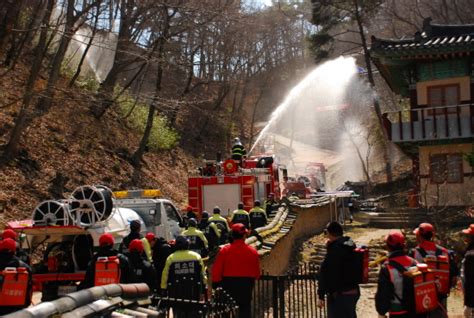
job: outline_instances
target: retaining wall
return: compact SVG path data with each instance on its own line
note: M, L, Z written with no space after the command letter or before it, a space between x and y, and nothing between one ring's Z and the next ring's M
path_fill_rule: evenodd
M261 257L261 266L264 272L267 272L271 275L282 275L287 271L294 246L296 241L303 237L320 233L331 219L331 204L327 204L322 206L301 206L291 205L290 208L292 211L296 212L297 216L296 220L288 234L279 239L269 253Z

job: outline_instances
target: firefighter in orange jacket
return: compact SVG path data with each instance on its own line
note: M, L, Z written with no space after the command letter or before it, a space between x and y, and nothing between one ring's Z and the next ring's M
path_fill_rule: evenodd
M245 238L248 233L248 231L242 223L232 224L232 229L231 233L233 242L223 247L218 253L212 269L212 277L213 287L221 287L228 292L230 296L234 299L239 306L239 317L243 318L251 317L251 302L252 292L255 282L260 276L260 267L259 256L255 248L248 246L245 242Z
M421 223L413 232L416 236L418 244L415 248L411 250L409 254L420 263L426 263L424 259L428 256L435 256L444 255L449 262L449 285L448 289L453 285L455 285L459 271L458 267L453 259L450 260L450 255L447 249L436 244L432 241L435 237L435 230L433 225L429 223ZM445 313L447 310L447 298L449 294L449 289L447 293L439 293L438 296L440 300L440 305L444 308L440 308L435 311L430 313L430 317L434 318L438 317L443 318L447 315Z
M386 242L389 253L387 261L382 266L379 275L377 291L375 297L375 303L378 314L385 317L386 313L389 313L389 317L405 318L412 317L420 317L420 316L408 311L408 308L405 308L405 302L403 299L403 274L399 268L402 267L406 270L411 267L416 266L416 260L406 255L404 251L405 245L405 236L399 231L391 231L386 238Z
M101 273L96 273L96 268L98 264L102 259L107 258L107 259L116 258L119 266L115 270L119 271L115 275L119 277L119 283L128 283L133 280L133 275L128 258L113 248L115 241L113 237L110 233L106 233L101 235L99 239L99 249L97 253L95 253L92 259L87 268L84 281L81 285L81 288L89 288L95 286L100 274L101 275L108 275L114 273L108 273L102 270ZM110 270L114 270L114 267L110 266Z
M32 284L32 275L30 267L14 255L17 247L16 242L10 238L6 238L0 241L0 279L2 280L0 294L0 315L3 315L14 312L29 306L31 302ZM12 272L11 268L17 269Z

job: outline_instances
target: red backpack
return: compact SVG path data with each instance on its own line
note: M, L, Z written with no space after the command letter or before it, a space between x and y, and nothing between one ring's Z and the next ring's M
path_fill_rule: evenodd
M20 306L25 305L26 300L28 291L29 273L25 267L7 267L2 271L0 272L0 276L2 280L0 284L0 306Z
M421 248L417 248L417 250L423 258L429 269L434 273L436 280L437 292L441 295L445 296L449 294L451 285L450 280L450 265L448 256L444 255L441 248L437 247L436 250L435 255L428 255L426 251Z
M394 261L389 261L389 264L403 274L403 294L402 299L399 299L402 304L410 313L416 312L416 314L422 314L432 312L438 308L438 295L436 287L436 279L434 273L430 270L426 264L417 264L416 269L411 270L406 270L405 267ZM399 297L395 294L397 298Z
M97 286L112 284L118 284L120 281L120 261L117 256L111 256L109 257L98 257L95 266L95 280L94 285Z
M367 284L369 281L369 251L368 247L364 246L360 246L362 247L357 247L354 251L356 260L359 264L359 284Z

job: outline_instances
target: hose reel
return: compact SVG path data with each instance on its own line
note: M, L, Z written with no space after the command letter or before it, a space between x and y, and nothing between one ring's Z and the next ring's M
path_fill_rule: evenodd
M113 194L111 190L104 186L99 185L97 186L82 186L75 189L70 198L70 204L71 208L70 210L73 221L76 225L88 227L98 222L107 220L111 216L113 209Z
M69 202L65 201L58 201L49 200L42 202L35 208L32 217L34 227L35 226L43 226L56 225L65 226L69 225L71 219Z

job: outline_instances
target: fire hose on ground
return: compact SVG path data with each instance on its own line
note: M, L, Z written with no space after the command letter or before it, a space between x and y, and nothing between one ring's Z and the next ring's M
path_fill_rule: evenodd
M96 308L90 306L93 303L106 298L111 298L112 305L117 302L121 302L122 298L129 300L136 300L145 298L149 296L150 290L147 284L143 283L137 284L113 284L102 286L98 286L72 293L51 302L44 302L32 307L24 309L8 315L2 316L8 318L22 318L45 317L49 317L55 315L62 315L89 305L89 310L93 314L94 312L106 309L104 306L97 305Z

